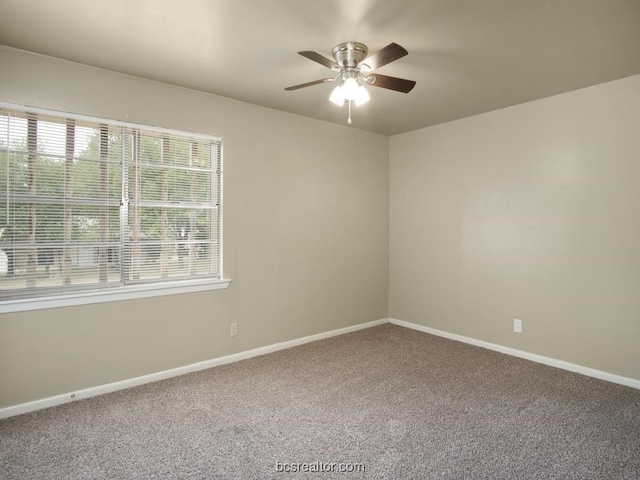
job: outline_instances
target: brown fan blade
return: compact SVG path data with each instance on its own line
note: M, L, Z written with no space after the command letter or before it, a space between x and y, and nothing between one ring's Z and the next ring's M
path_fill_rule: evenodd
M365 64L369 66L371 70L375 70L408 54L407 50L401 46L395 43L391 43L379 51L364 59L360 64Z
M374 81L370 85L374 86L388 89L405 93L411 92L416 83L415 81L394 77L382 75L376 73L368 76L368 78L374 78Z
M331 78L323 78L325 79L321 79L314 81L305 83L292 86L288 87L285 88L286 91L290 91L299 89L332 81L335 79Z
M301 51L297 53L309 59L329 68L335 69L339 69L338 64L314 51Z

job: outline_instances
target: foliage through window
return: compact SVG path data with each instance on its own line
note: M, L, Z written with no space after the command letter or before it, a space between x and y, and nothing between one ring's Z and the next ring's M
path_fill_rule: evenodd
M24 108L3 104L0 109L0 299L7 300L155 282L221 278L220 237L220 217L221 143L218 138L92 118Z

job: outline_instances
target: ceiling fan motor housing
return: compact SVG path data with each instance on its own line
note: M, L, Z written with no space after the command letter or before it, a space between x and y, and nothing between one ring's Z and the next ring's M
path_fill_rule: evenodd
M361 61L367 57L368 49L366 45L356 42L345 42L337 45L331 50L336 63L341 67L345 69L355 69Z

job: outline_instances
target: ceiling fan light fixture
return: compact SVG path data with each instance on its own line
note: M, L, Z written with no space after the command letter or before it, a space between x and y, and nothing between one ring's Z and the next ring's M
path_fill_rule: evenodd
M329 98L330 101L336 105L341 107L344 105L345 99L345 94L342 85L337 85L333 90Z
M343 82L342 86L344 93L345 99L351 101L355 100L358 94L359 85L357 81L354 77L349 77Z
M370 96L368 92L364 86L360 85L358 88L356 96L354 100L355 101L355 105L358 106L362 105L366 103L370 100Z
M360 85L355 78L349 77L341 84L336 86L333 90L329 98L331 102L340 107L344 105L345 101L354 102L356 106L362 105L370 100L370 95L363 85Z

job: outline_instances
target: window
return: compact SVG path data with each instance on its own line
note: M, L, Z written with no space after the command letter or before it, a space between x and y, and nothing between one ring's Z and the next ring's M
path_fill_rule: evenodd
M27 299L111 291L149 291L157 287L211 284L222 279L221 256L221 142L218 138L119 122L0 104L0 301Z

